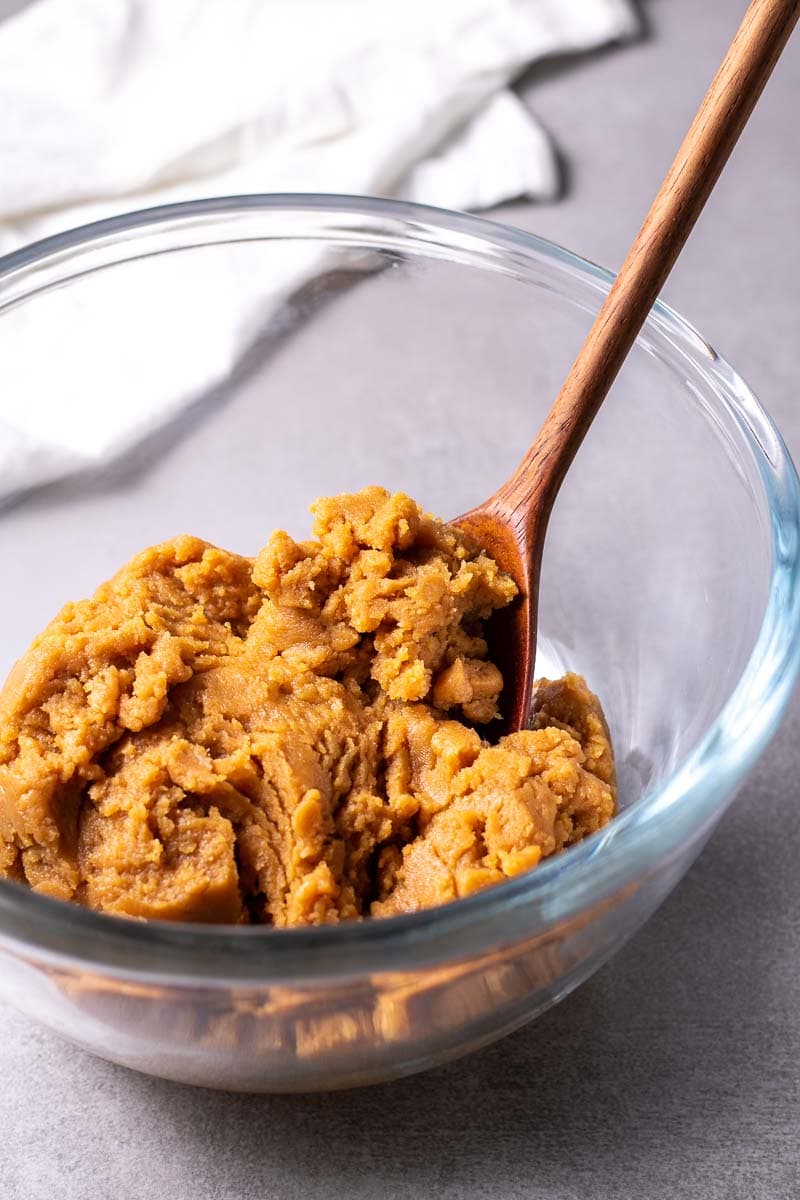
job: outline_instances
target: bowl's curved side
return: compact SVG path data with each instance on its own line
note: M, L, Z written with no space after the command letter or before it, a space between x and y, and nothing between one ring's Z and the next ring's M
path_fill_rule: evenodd
M700 837L636 882L542 934L499 944L492 951L412 970L394 969L307 982L295 977L269 984L237 984L225 979L193 980L126 979L73 962L48 963L22 949L9 954L0 944L0 996L83 1049L137 1071L186 1084L246 1092L307 1092L367 1085L409 1075L453 1059L502 1038L558 1002L605 963L645 921L673 887L703 844Z
M399 966L414 968L490 948L502 929L522 935L571 917L623 887L705 832L776 728L800 668L798 539L800 492L797 476L781 438L747 386L686 321L658 303L640 336L643 344L675 357L712 393L759 470L769 511L772 548L770 594L758 641L735 691L706 736L664 785L652 790L601 833L514 881L445 909L398 918L377 930L367 924L321 931L267 931L150 927L145 932L101 915L64 907L0 881L0 926L8 938L107 967L150 974L162 971L189 978L219 971L233 978L269 979L302 971L324 979L343 970L373 971L388 952ZM404 203L360 198L298 195L236 197L193 202L116 217L48 239L0 259L0 312L74 277L166 251L237 240L311 238L362 247L403 250L464 263L524 280L549 272L548 286L578 299L583 307L598 307L613 278L608 272L532 235L478 218Z

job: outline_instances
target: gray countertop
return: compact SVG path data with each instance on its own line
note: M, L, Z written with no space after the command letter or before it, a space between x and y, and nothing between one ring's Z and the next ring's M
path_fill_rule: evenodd
M422 1076L356 1093L302 1097L251 1097L209 1093L145 1078L89 1057L0 1005L0 1188L9 1200L152 1197L247 1200L338 1197L545 1197L549 1200L700 1197L716 1200L795 1197L800 1185L800 809L800 705L795 699L783 728L693 869L643 931L587 984L534 1024L479 1054ZM743 9L743 0L655 0L642 6L652 35L634 46L533 74L520 89L564 149L568 194L557 205L510 205L498 215L608 265L618 264ZM735 364L776 418L796 458L800 456L800 409L797 392L800 314L800 142L800 33L781 63L665 294Z

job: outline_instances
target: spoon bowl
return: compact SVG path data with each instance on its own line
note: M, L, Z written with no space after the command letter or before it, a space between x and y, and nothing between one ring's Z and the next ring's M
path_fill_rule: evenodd
M462 515L452 522L488 553L503 571L513 579L520 590L518 595L510 605L494 613L486 625L490 659L499 667L503 677L500 719L493 724L492 737L502 736L525 727L531 710L536 654L539 575L546 525L515 522L514 508L498 493L487 506Z

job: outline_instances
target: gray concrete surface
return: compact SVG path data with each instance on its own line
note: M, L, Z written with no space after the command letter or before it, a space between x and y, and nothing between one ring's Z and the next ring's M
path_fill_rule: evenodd
M690 874L642 932L583 988L533 1025L469 1059L404 1082L353 1094L289 1098L250 1098L201 1092L140 1077L91 1058L5 1008L0 1009L0 1188L9 1200L158 1197L245 1200L344 1197L471 1197L603 1200L619 1197L787 1200L800 1191L800 823L796 782L800 767L800 705L795 701L776 740ZM652 35L636 46L530 76L521 90L563 147L570 190L558 205L510 205L500 215L610 265L618 263L745 4L740 0L652 0L643 6ZM800 33L778 69L665 294L731 359L774 414L794 454L800 458L797 331L800 320L800 140Z

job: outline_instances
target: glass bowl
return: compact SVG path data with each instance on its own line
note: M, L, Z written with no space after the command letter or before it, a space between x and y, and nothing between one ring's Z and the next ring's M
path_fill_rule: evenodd
M607 829L525 875L457 903L406 917L295 931L142 923L102 916L0 882L0 994L65 1037L109 1059L166 1078L227 1089L281 1091L360 1085L413 1072L483 1045L528 1021L584 980L638 928L685 872L775 729L798 673L798 480L780 436L745 384L696 331L666 307L657 304L565 484L551 523L542 579L540 672L582 671L604 702L616 746L623 810ZM86 398L127 415L114 466L90 462L103 448L84 433L57 461L63 473L89 459L89 471L8 502L0 516L2 673L65 600L88 594L136 549L184 530L252 554L276 525L302 536L313 497L377 482L407 491L445 518L488 496L515 464L535 432L610 283L610 274L537 237L479 219L405 204L345 197L248 196L186 204L120 217L50 239L0 260L0 386L13 389L21 423L55 387L60 441ZM154 399L175 414L161 434L138 440Z

